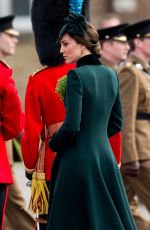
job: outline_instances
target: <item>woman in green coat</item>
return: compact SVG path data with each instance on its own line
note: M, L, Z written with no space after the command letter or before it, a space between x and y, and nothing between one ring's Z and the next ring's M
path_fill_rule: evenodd
M64 58L67 63L77 63L77 68L68 72L65 103L66 107L66 118L63 124L57 132L51 138L49 144L50 148L57 153L53 166L52 173L51 195L47 230L135 230L136 229L129 207L122 180L119 169L111 149L108 138L121 130L122 124L122 109L120 99L118 78L115 72L111 69L101 64L99 60L100 47L98 35L95 28L86 22L84 16L71 13L65 21L66 23L61 30L59 39L61 46L60 52L63 54Z

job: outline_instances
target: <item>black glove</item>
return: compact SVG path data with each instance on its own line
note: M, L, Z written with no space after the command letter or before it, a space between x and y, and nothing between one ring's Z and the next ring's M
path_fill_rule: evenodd
M139 173L140 168L140 164L139 161L135 161L128 163L124 164L125 173L126 175L134 177L138 175Z
M25 171L25 175L28 180L32 180L32 173L27 173L29 172Z

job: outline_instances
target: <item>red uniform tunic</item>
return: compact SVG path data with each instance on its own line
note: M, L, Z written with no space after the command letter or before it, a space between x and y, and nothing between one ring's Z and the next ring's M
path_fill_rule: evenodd
M65 116L65 111L64 104L56 93L55 91L57 80L67 74L69 70L74 68L76 66L72 64L65 64L55 67L48 67L38 72L29 78L29 81L27 87L25 99L25 131L22 137L21 143L22 153L23 158L27 173L28 172L32 172L36 165L37 158L40 139L40 136L44 125L48 126L55 123L63 121ZM47 144L46 149L45 162L45 166L46 180L50 180L50 173L53 161L55 154L51 151Z
M21 105L15 85L14 81L12 78L12 69L7 66L4 62L0 61L0 121L0 173L0 183L5 183L7 184L12 183L12 176L9 164L6 150L5 141L9 140L14 138L20 134L23 128L24 124L24 116L21 110Z

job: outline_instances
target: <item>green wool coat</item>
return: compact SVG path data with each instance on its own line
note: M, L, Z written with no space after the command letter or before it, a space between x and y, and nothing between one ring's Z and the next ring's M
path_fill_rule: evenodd
M122 124L122 107L120 99L118 78L115 72L111 69L101 64L95 56L91 55L87 55L79 60L77 64L77 68L68 73L66 99L66 118L62 126L53 136L49 143L50 148L57 153L52 169L51 190L51 194L48 218L48 230L132 230L136 229L130 210L119 169L111 149L108 138L121 130Z

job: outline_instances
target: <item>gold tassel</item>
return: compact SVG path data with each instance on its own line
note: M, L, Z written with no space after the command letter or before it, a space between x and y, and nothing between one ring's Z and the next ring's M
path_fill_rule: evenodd
M47 214L48 212L48 208L49 192L45 179L45 173L40 173L34 172L32 178L32 183L31 196L29 206L29 208L33 214Z
M44 214L48 214L48 208L49 194L49 190L48 190L45 178L44 168L45 154L46 144L46 140L48 136L48 132L46 127L45 125L43 130L44 138L41 143L39 150L37 162L35 171L32 176L32 177L31 196L29 204L29 209L33 214L37 214L39 215Z

